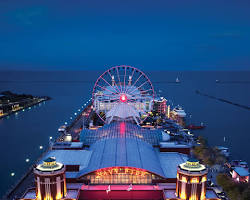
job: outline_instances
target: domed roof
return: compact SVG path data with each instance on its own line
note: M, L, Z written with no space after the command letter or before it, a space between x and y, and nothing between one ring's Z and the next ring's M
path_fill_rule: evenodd
M39 164L36 168L37 170L45 172L49 172L59 170L63 168L63 164L56 162L56 158L54 157L50 157L46 159L45 159L42 164Z
M186 170L191 172L198 171L202 171L206 169L205 165L200 164L198 160L194 158L189 158L186 162L179 165L179 168L183 170Z

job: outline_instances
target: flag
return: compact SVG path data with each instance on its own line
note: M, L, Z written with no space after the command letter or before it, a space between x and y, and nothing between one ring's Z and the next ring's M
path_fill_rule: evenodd
M111 186L109 185L106 191L107 195L111 190Z
M127 191L131 191L132 189L132 184L130 184L127 190Z
M159 186L158 185L154 185L154 189L157 190L159 190Z

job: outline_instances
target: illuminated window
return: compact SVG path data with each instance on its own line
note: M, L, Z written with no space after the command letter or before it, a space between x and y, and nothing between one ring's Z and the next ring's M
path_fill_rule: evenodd
M207 181L207 177L205 176L203 176L202 179L201 183L202 182L203 182Z
M190 182L193 183L199 183L199 182L198 178L192 178Z
M84 178L90 181L90 184L127 184L131 183L136 184L151 184L152 180L159 179L161 178L157 176L147 172L140 169L132 168L124 168L120 167L122 168L111 168L103 169L88 175Z
M183 176L181 180L183 182L187 183L187 181L186 177Z

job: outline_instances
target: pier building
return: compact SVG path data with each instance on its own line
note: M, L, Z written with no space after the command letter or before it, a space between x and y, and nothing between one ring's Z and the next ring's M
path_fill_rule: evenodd
M39 200L44 200L61 199L65 197L67 192L66 187L65 170L65 166L61 163L57 162L55 158L54 157L50 157L46 159L45 159L42 164L40 164L35 168L34 169L35 180L36 186L36 198Z
M36 180L44 174L51 173L51 175L59 173L62 180L66 181L66 185L61 185L60 190L54 190L50 199L40 195L38 187L46 187L37 184L35 188L29 188L21 199L27 200L36 198L41 196L41 200L51 200L62 199L97 200L105 199L114 200L122 199L149 200L162 200L166 199L171 200L177 199L198 200L214 200L219 199L211 189L206 189L206 168L198 162L189 159L190 145L185 143L179 143L176 141L171 141L163 135L162 130L158 129L150 129L141 127L140 124L151 110L149 110L150 104L144 97L153 99L153 94L148 92L152 92L152 84L148 83L149 79L137 69L126 66L121 66L107 71L107 77L105 78L105 72L95 85L93 97L93 108L105 124L101 127L94 129L83 129L80 134L80 142L74 142L70 141L61 143L57 142L52 146L52 150L48 151L38 163L34 171ZM50 158L54 157L58 163L62 163L59 171L48 172L44 172L43 169L46 165L46 159ZM102 90L111 90L109 94L105 93L108 97L113 96L114 101L111 106L106 106L110 103L110 99L106 102L106 97L95 94L104 94ZM107 81L106 86L102 85L100 81L104 79ZM144 76L144 80L141 83L139 78ZM186 180L185 184L181 181L184 176ZM136 77L132 77L136 72L140 73ZM61 197L57 196L58 191L61 191ZM57 186L56 180L50 181ZM119 73L119 78L115 77L115 73ZM102 105L103 101L105 109L100 108ZM136 86L135 82L139 82L139 86ZM134 102L139 100L142 104ZM52 166L55 166L55 159ZM62 178L65 173L65 179ZM148 85L147 88L142 87ZM185 196L181 194L185 192Z
M241 167L234 167L231 172L232 178L234 181L244 183L248 183L249 181L249 172L247 168Z
M167 100L163 97L159 97L161 98L156 98L154 101L154 103L153 110L158 113L160 114L164 114L165 115L167 111Z
M183 199L198 200L202 200L206 199L206 190L207 174L208 172L205 166L199 163L199 161L195 159L189 159L187 162L183 163L178 166L177 175L177 179L176 192L177 196Z

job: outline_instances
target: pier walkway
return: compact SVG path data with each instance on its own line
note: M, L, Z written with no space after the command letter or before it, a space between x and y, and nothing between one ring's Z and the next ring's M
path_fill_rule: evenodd
M19 198L24 194L27 189L35 187L35 183L34 179L33 170L34 165L30 166L26 173L18 180L14 186L10 188L7 192L1 199L2 200L14 200ZM59 141L61 137L61 140L65 134L69 133L71 134L73 139L77 139L79 138L79 134L83 124L83 122L88 116L86 117L85 113L89 113L91 110L90 106L87 106L75 119L68 127L66 132L61 134L57 139L57 141ZM49 150L50 152L50 147L48 147L40 156L34 163L34 164L38 162Z

